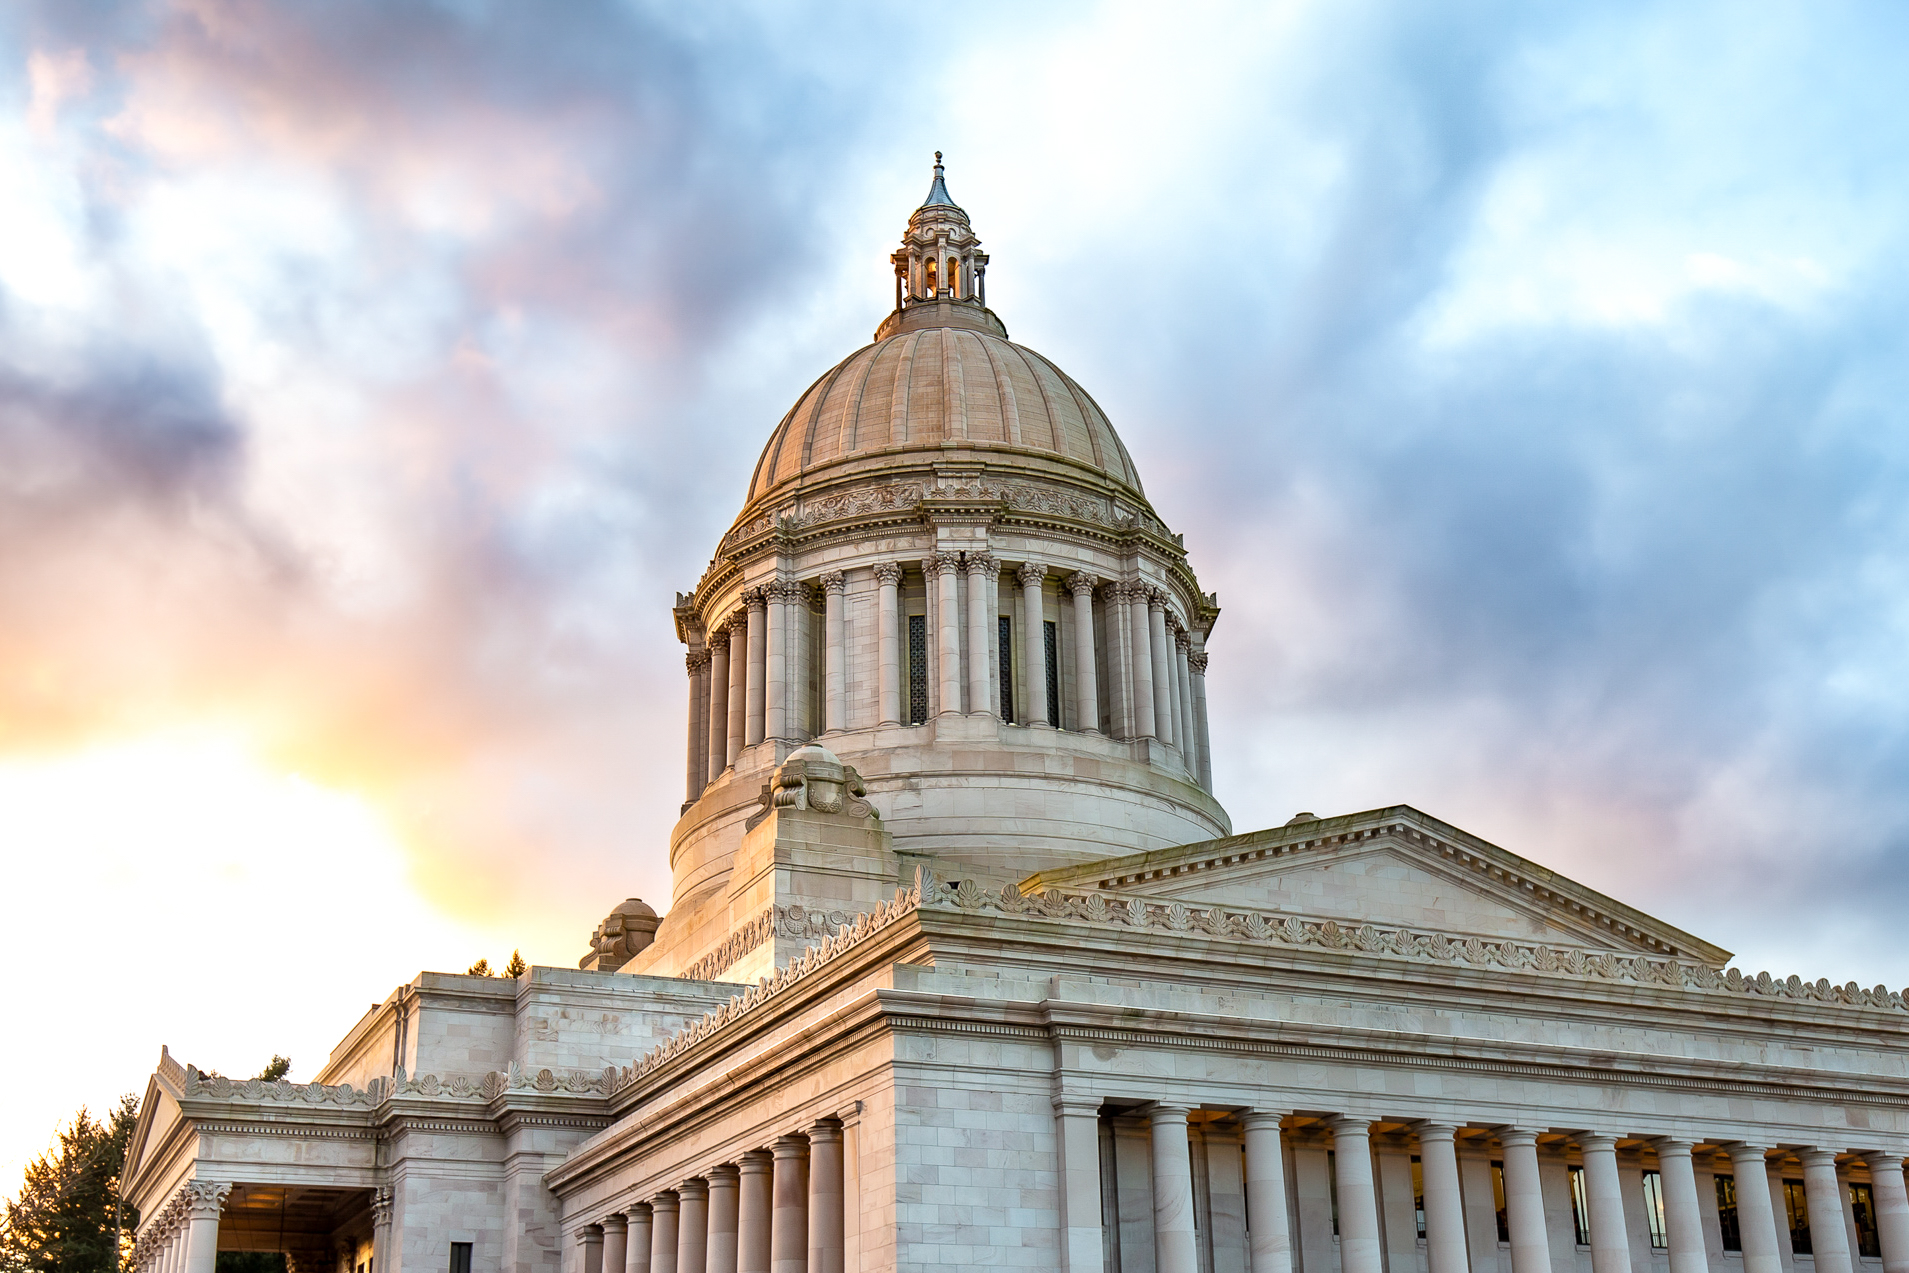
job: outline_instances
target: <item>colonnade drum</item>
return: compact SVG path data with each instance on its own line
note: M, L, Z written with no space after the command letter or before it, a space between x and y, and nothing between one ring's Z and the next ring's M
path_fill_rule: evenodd
M1161 742L1201 787L1212 787L1205 681L1208 658L1165 589L1142 582L1107 582L1078 569L1061 577L1036 560L1004 566L985 552L949 552L914 563L880 562L867 569L878 588L872 649L860 652L867 675L853 676L857 655L846 611L847 574L833 569L812 580L780 580L743 589L739 608L708 627L705 645L685 656L689 679L686 801L692 802L750 749L769 739L793 745L854 727L920 725L941 713L991 717L1007 723Z

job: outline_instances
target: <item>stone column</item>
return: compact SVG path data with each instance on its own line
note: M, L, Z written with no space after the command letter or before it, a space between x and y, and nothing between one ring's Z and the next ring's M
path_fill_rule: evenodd
M807 1142L799 1136L784 1136L777 1140L774 1147L773 1207L771 1229L770 1273L806 1273L808 1256L808 1217Z
M1190 674L1188 664L1191 647L1190 639L1182 629L1174 634L1173 669L1177 691L1177 713L1176 721L1185 765L1188 772L1197 782L1199 773L1198 742Z
M725 623L712 630L709 638L708 703L706 714L706 782L715 782L727 766L729 713L729 629Z
M598 1222L602 1233L602 1247L600 1255L601 1273L619 1273L627 1267L628 1220L622 1213L611 1213Z
M745 611L733 615L728 624L729 643L725 767L734 766L744 744L747 714L748 619Z
M1503 1155L1503 1174L1513 1273L1551 1273L1551 1267L1542 1193L1536 1153L1536 1132L1521 1129L1499 1128L1498 1133Z
M1376 1195L1374 1184L1368 1120L1340 1117L1329 1120L1334 1136L1335 1181L1337 1194L1341 1273L1384 1273Z
M1737 1216L1744 1273L1783 1273L1783 1254L1790 1240L1786 1219L1779 1223L1769 1183L1768 1166L1765 1148L1738 1142L1726 1146L1731 1158L1736 1186Z
M650 1203L637 1203L631 1205L626 1213L627 1223L625 1273L651 1273L652 1243L652 1212Z
M1159 725L1155 718L1155 701L1148 590L1144 585L1134 584L1123 589L1128 610L1131 668L1132 736L1138 738L1158 737Z
M1188 1109L1184 1107L1156 1105L1150 1111L1155 1243L1155 1273L1199 1273L1194 1218L1191 1164L1187 1125Z
M1066 585L1073 599L1075 659L1074 695L1076 702L1076 722L1080 732L1099 733L1098 689L1092 596L1099 582L1096 576L1085 572L1076 572L1067 578Z
M1189 669L1192 680L1194 715L1199 757L1199 779L1202 787L1211 792L1213 782L1212 775L1205 676L1208 665L1208 655L1202 651L1195 651L1188 656Z
M841 571L831 571L821 576L825 608L824 713L824 733L846 729L846 652L844 642L845 577Z
M899 591L902 569L899 563L880 563L873 569L879 588L878 623L878 717L881 724L899 724L902 718L901 629Z
M1292 1273L1292 1254L1280 1133L1280 1113L1255 1110L1241 1115L1244 1132L1246 1206L1248 1211L1249 1273Z
M1041 563L1027 562L1018 569L1017 578L1023 590L1025 684L1030 702L1022 713L1023 723L1038 726L1048 726L1048 692L1044 616L1044 586L1047 570Z
M584 1226L578 1230L576 1236L581 1255L581 1273L603 1273L603 1244L604 1232L601 1226L593 1224Z
M1836 1175L1834 1151L1818 1148L1801 1151L1815 1273L1852 1273L1853 1268L1848 1243L1842 1186Z
M755 746L764 740L766 720L766 663L768 635L765 610L767 605L766 588L758 587L746 591L747 619L746 710L744 740L745 746Z
M923 572L936 586L937 665L936 669L939 694L938 713L959 713L962 709L962 680L958 583L959 553L945 552L922 561Z
M733 1164L714 1167L707 1175L708 1189L708 1235L706 1247L706 1273L738 1273L738 1197L739 1171Z
M1053 1098L1056 1126L1056 1141L1060 1151L1061 1273L1102 1273L1105 1256L1102 1231L1099 1126L1098 1113L1101 1102L1098 1097L1060 1095Z
M1707 1273L1707 1256L1689 1143L1668 1138L1655 1138L1653 1143L1657 1151L1664 1204L1668 1255L1671 1273Z
M1111 736L1125 739L1134 736L1131 687L1130 630L1125 584L1109 583L1100 588L1105 617L1103 636L1106 658Z
M986 553L970 553L967 558L966 571L968 586L968 709L970 714L998 714L998 702L990 672L990 654L995 641L995 622L999 563Z
M768 1151L757 1150L744 1154L739 1165L738 1220L738 1273L770 1273L773 1199L773 1157Z
M834 1119L824 1119L814 1123L809 1132L809 1244L808 1273L844 1273L845 1240L843 1135L841 1122Z
M1885 1273L1909 1273L1909 1190L1906 1190L1902 1156L1894 1153L1868 1152L1861 1156L1870 1169L1874 1205ZM1755 1273L1747 1267L1747 1256L1745 1273Z
M652 1224L651 1273L677 1273L679 1230L679 1199L675 1192L657 1194L651 1201Z
M688 680L688 732L686 750L686 801L692 802L698 798L706 782L708 739L708 692L706 678L711 656L706 649L687 652L685 657Z
M1616 1162L1616 1137L1586 1132L1577 1137L1582 1154L1584 1183L1589 1225L1593 1273L1631 1273L1629 1240L1623 1207L1622 1190Z
M677 1273L706 1273L706 1261L708 1230L708 1188L705 1179L697 1178L683 1182L677 1189L679 1201L677 1260Z
M1455 1127L1446 1124L1423 1123L1418 1126L1426 1235L1428 1273L1467 1273L1469 1266L1459 1168L1455 1150Z
M1156 588L1148 588L1147 593L1149 671L1152 683L1155 733L1161 742L1172 746L1176 740L1173 729L1172 693L1168 661L1168 644L1165 621L1165 592Z
M378 1187L373 1190L371 1204L373 1216L373 1238L372 1273L387 1273L389 1266L390 1232L394 1207L394 1196L391 1187Z
M786 585L778 580L766 586L767 624L765 711L765 737L774 740L791 738L793 724L788 711L793 670L789 659L790 633L790 610Z
M1164 616L1168 621L1163 625L1162 642L1164 669L1164 682L1168 688L1169 712L1173 733L1173 743L1181 751L1184 760L1189 735L1184 728L1183 717L1185 702L1182 696L1178 671L1178 660L1176 646L1176 626L1169 615Z
M187 1200L183 1265L184 1273L215 1273L220 1218L224 1202L233 1185L195 1180L182 1186ZM388 1252L392 1202L390 1190L379 1190L383 1206L373 1203L378 1231L384 1234L383 1250ZM381 1273L386 1266L381 1262L379 1266Z

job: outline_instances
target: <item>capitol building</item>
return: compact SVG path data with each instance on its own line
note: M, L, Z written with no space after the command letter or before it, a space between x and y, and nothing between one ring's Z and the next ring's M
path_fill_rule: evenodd
M867 345L819 376L769 434L735 520L673 615L686 655L684 804L667 846L674 887L665 915L606 881L606 913L576 968L534 967L515 979L421 972L348 1028L313 1083L232 1081L161 1052L129 1151L123 1194L138 1211L138 1273L214 1273L218 1251L283 1252L289 1273L864 1273L1000 1267L1094 1273L1909 1273L1909 1015L1901 992L1730 968L1731 953L1409 806L1381 807L1237 834L1211 789L1208 646L1220 615L1107 416L1083 386L1010 335L986 302L988 256L938 162L894 254L895 302Z

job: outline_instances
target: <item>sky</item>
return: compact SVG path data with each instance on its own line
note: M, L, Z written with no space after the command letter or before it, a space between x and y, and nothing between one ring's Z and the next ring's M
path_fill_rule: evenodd
M285 1052L306 1079L365 1008L422 968L460 970L479 957L574 966L596 921L626 895L668 902L667 837L681 797L684 673L669 615L737 511L761 442L814 376L867 340L893 295L887 261L939 151L990 255L990 302L1016 338L1055 359L1105 406L1223 615L1210 642L1215 785L1238 830L1406 802L1737 952L1742 969L1902 987L1909 974L1909 357L1909 10L1882 4L1197 3L922 6L371 0L27 0L0 8L0 855L0 939L16 1024L0 1138L4 1189L73 1109L142 1090L159 1052L238 1076Z

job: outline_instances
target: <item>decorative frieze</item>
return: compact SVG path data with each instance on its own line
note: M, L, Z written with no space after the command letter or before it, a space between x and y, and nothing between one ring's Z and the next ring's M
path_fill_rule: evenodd
M810 942L826 938L842 927L854 924L855 915L837 910L826 913L794 905L770 907L737 928L718 946L687 967L680 975L689 980L713 980L748 954L778 936Z

